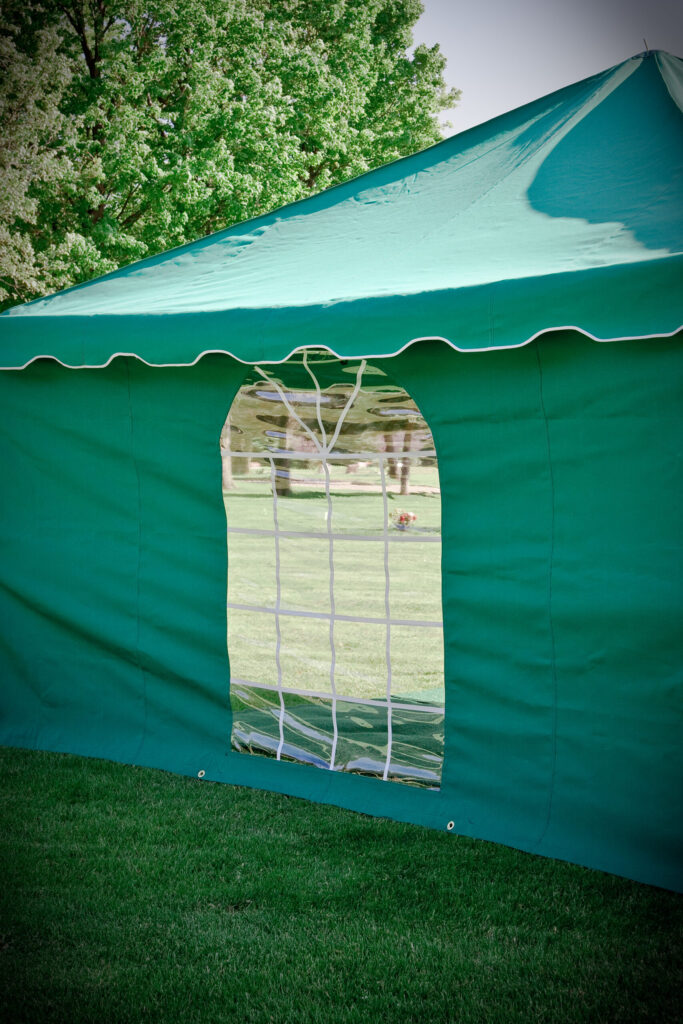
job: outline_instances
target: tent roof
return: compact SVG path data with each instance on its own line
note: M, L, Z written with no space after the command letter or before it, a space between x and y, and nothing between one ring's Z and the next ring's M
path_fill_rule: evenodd
M117 354L133 354L153 365L191 364L208 351L225 351L248 363L281 361L303 345L323 345L342 357L391 355L419 338L442 338L460 350L519 347L546 330L572 326L600 340L670 334L683 327L683 134L683 61L662 52L648 52L408 157L305 200L57 294L10 310L0 317L0 364L9 369L48 355L69 366L102 366Z

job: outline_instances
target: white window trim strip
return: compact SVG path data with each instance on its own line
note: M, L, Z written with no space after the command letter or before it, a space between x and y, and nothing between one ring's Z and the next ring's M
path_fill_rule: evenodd
M276 609L275 613L276 641L275 656L280 707L279 720L279 741L275 759L279 761L284 743L284 725L285 707L282 689L281 644L280 613L281 593L280 559L278 525L277 491L276 484L276 469L274 460L271 456L270 462L271 470L271 481L273 504L274 533L276 590Z
M276 536L288 538L307 538L328 540L329 534L325 532L272 530L242 527L233 527L227 526L227 532L258 536ZM388 535L387 539L388 543L441 543L441 536L415 536L397 532L397 535ZM373 542L385 542L384 534L374 536L354 534L333 533L334 539L344 541Z
M267 460L272 456L281 459L291 459L305 461L314 461L320 459L362 461L376 461L386 457L384 453L378 452L366 452L342 453L329 452L325 453L321 450L313 452L286 450L251 451L233 450L227 447L222 449L222 453L226 456L235 456L241 458L249 458ZM413 459L430 458L436 458L437 454L433 448L429 450L405 450L390 453L392 458L409 458Z
M273 607L227 602L227 608L258 613L277 614L286 616L359 623L381 625L438 628L443 628L443 621L399 619L388 620L384 617L368 617L339 614L334 611L330 613L307 611L281 608L277 609Z
M387 781L391 760L393 735L392 730L392 682L390 585L388 527L389 517L386 481L385 461L382 457L379 461L383 506L384 569L385 573L385 596L386 634L385 651L387 671L387 686L386 690L387 710L387 751L382 780Z
M337 699L335 678L336 664L336 651L334 637L335 609L334 580L334 537L332 527L333 509L330 486L330 471L327 457L329 450L333 448L339 435L343 422L357 395L360 387L362 375L367 363L363 359L358 369L355 386L353 391L338 419L335 431L328 445L326 444L323 451L322 463L325 479L325 490L327 505L327 524L329 551L329 598L330 602L329 633L331 655L330 672L330 682L333 695L332 706L333 728L333 741L330 759L330 770L336 770L336 752L338 740L338 729L336 711L336 703ZM313 376L312 371L308 372Z
M332 529L332 505L330 491L330 481L329 466L326 458L328 448L326 431L322 421L321 404L321 392L318 379L308 365L306 350L303 360L304 366L315 385L316 395L316 414L322 442L323 457L322 462L325 478L325 488L327 507L326 523L327 527L330 577L329 578L329 593L331 613L335 611L334 594L334 562L333 551L334 539ZM330 671L330 681L333 695L332 704L333 732L333 741L330 758L330 770L335 770L336 751L338 740L338 729L336 713L336 690L335 685L336 651L334 640L334 621L330 617L329 632L329 638L331 654ZM342 413L342 418L346 414L346 406Z
M433 705L404 703L392 700L392 709L424 713L445 714L445 707ZM385 699L364 698L341 694L337 694L337 702L358 704L382 708L388 706ZM282 693L286 695L294 695L326 700L330 700L332 696L331 692L317 691L282 686ZM243 686L249 688L262 689L274 693L280 691L271 684L231 677L231 686Z
M336 703L337 699L335 679L336 663L336 651L334 637L335 609L334 580L334 537L332 529L332 522L333 508L330 491L330 481L329 464L324 457L322 464L325 475L325 490L327 505L328 554L329 570L329 600L330 604L329 627L330 659L330 682L332 693L333 742L330 758L330 770L335 771L336 750L338 741L338 731L336 711Z

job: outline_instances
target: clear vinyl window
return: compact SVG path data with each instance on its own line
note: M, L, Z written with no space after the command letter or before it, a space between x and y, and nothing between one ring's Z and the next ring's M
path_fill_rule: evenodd
M323 351L310 350L276 366L254 367L233 402L221 436L224 493L228 527L228 648L231 671L232 745L239 751L438 789L443 758L444 704L441 592L441 511L438 466L431 433L414 401L377 366L342 361Z

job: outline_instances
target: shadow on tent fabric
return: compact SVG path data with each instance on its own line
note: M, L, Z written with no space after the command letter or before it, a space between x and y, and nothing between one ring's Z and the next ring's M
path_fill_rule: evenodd
M577 218L593 223L618 222L631 232L640 243L650 249L677 251L676 243L683 234L683 204L680 197L683 174L683 137L680 132L680 114L674 102L662 103L660 93L667 88L652 53L631 76L558 142L540 168L527 194L533 209L551 216ZM679 167L679 174L662 181L661 166ZM524 135L516 139L516 145L524 145ZM610 138L610 146L600 145L605 138ZM653 111L657 111L657 123L653 123ZM602 188L596 189L595 182L602 182Z

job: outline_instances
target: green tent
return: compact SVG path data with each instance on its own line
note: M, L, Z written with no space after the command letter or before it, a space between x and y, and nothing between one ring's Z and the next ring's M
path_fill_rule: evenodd
M681 475L683 63L665 53L650 52L327 192L53 296L11 310L0 317L3 494L1 507L2 739L5 744L79 753L288 793L503 843L673 888L681 888ZM226 630L226 518L222 499L219 437L236 394L269 401L279 388L293 405L306 354L325 350L338 375L366 361L416 402L432 438L440 476L444 684L443 762L438 786L404 785L362 770L325 770L295 759L235 749ZM306 459L319 456L311 436Z

